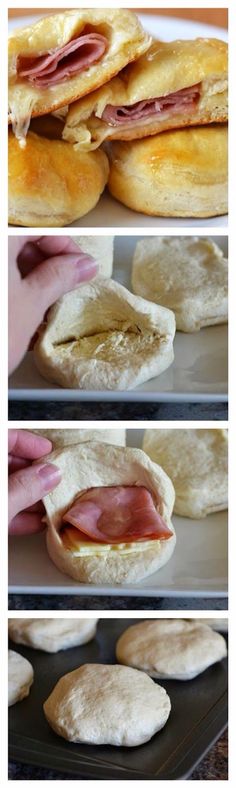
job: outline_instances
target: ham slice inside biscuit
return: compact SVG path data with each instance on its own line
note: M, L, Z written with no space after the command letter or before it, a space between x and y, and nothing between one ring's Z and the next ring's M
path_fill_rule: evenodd
M161 118L162 114L166 112L181 112L194 106L199 98L201 83L197 84L162 97L140 101L130 106L113 106L108 104L102 114L102 120L113 126L117 126L144 120L155 115Z
M109 487L92 488L78 498L73 505L63 516L63 523L68 523L79 531L77 538L83 540L86 533L86 541L92 541L109 544L115 544L131 542L139 540L168 539L172 536L172 532L156 509L150 492L144 486L115 486Z
M48 88L59 83L72 76L76 75L80 72L88 68L102 57L107 48L108 43L106 38L102 35L98 33L89 33L73 39L64 46L42 56L34 58L19 56L17 62L17 72L19 77L26 78L37 87Z

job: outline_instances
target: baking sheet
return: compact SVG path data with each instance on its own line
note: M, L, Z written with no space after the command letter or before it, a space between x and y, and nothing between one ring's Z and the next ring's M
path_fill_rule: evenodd
M209 228L224 227L228 225L228 219L227 215L204 219L186 219L153 217L132 211L117 201L105 190L96 207L85 216L73 223L70 227L99 227L104 226L108 227L147 228L168 228L173 227L180 228L184 227L201 228L205 227ZM160 17L156 15L139 13L139 17L143 26L153 37L166 41L170 41L178 38L185 39L199 37L214 37L227 41L227 33L225 29L188 20L168 17ZM17 28L31 24L37 19L36 15L23 18L19 17L10 20L9 25L10 32ZM41 12L40 17L44 15Z
M35 680L28 698L9 709L9 758L19 761L65 771L78 778L85 777L104 779L186 779L227 725L227 658L213 665L193 680L184 682L157 680L165 688L171 699L172 709L170 717L165 727L146 744L134 748L82 745L69 743L55 734L48 725L43 713L42 705L52 690L57 680L64 674L84 663L100 662L115 663L115 643L120 634L132 623L137 623L137 619L104 619L99 621L96 639L85 645L52 655L37 651L13 643L9 646L30 660L35 670Z
M164 373L129 391L96 391L65 389L48 382L41 376L35 365L32 351L27 353L19 367L9 378L9 400L79 401L158 402L208 402L227 401L228 395L228 329L227 325L217 325L203 329L193 334L186 334L177 330L174 342L174 349L175 357L174 362ZM132 262L135 246L141 236L116 236L115 243L113 278L131 290L131 280ZM226 236L217 236L213 238L224 251L224 256L228 255L228 240Z
M9 592L14 593L96 595L154 597L218 597L226 597L228 592L227 567L227 511L213 513L201 521L173 516L173 521L177 537L177 543L172 558L159 570L140 582L127 585L89 585L79 584L68 576L61 573L50 559L46 547L44 533L21 538L11 537L9 541ZM127 429L127 445L141 448L144 430Z

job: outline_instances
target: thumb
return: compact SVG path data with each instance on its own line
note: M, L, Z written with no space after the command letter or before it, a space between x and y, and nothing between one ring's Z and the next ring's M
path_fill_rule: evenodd
M61 481L61 474L59 468L51 463L39 463L12 473L9 477L9 523L14 518L16 514L31 506L42 499L42 497L55 487Z
M80 284L93 278L98 272L98 266L94 258L79 251L77 253L60 255L49 258L41 263L28 275L24 281L24 286L30 289L30 298L34 300L36 313L35 328L42 321L45 311L64 294L72 290Z

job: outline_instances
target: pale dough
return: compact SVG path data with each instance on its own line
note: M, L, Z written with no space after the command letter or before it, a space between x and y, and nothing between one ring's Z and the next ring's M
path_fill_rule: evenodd
M113 268L113 258L114 236L73 236L70 238L79 245L82 251L94 257L99 266L98 276L111 277Z
M9 619L9 637L16 643L20 643L35 649L43 650L50 653L54 653L86 643L93 639L96 633L98 618L79 619L81 618L67 619L60 618L50 619L23 619Z
M198 623L205 624L209 626L214 630L227 633L228 631L228 618L208 618L200 619L202 618L198 619Z
M175 428L173 429L149 429L145 431L143 446L144 450L154 462L159 462L172 480L176 494L174 512L179 515L192 518L203 518L213 512L227 509L228 465L228 432L224 429L183 429Z
M61 678L44 704L44 711L47 721L56 733L69 741L97 745L107 745L131 747L140 745L150 740L166 723L170 713L171 705L169 697L164 689L147 676L133 669L117 665L90 664L84 665Z
M84 285L65 295L50 309L34 348L35 361L43 377L64 387L93 390L125 390L133 388L158 375L169 367L174 358L173 345L175 330L175 320L173 312L132 294L120 284L110 279L99 277L90 283Z
M48 528L47 533L47 545L50 556L59 569L80 582L98 584L124 584L138 581L160 568L169 560L175 547L176 539L171 517L174 500L174 492L172 484L162 468L151 462L145 453L139 449L128 448L93 442L88 442L56 450L46 457L45 461L54 463L61 469L62 479L58 486L44 498ZM157 540L142 542L135 542L125 545L100 546L98 544L75 546L74 550L66 549L60 535L63 514L67 511L79 494L91 488L117 485L143 485L151 493L157 509L173 533L173 537L166 540Z
M20 654L13 651L14 650L9 650L8 655L8 707L23 699L29 695L30 689L34 679L34 672L31 663Z
M29 431L37 434L50 440L54 449L83 442L91 441L97 441L114 445L118 445L125 446L126 442L126 430L121 428L115 428L111 429L107 428L103 429L83 429L85 428L77 429L52 429L34 429Z
M132 275L132 289L136 294L173 310L176 318L176 328L181 331L188 332L198 331L201 327L227 322L228 308L228 261L224 258L222 250L212 239L206 237L202 238L192 236L182 237L175 237L159 236L154 238L146 238L138 241L134 253Z
M154 678L185 680L193 679L207 668L227 655L226 640L219 634L215 632L207 625L199 623L197 619L188 621L179 619L160 619L141 622L126 629L119 639L116 646L116 655L119 662L144 671Z

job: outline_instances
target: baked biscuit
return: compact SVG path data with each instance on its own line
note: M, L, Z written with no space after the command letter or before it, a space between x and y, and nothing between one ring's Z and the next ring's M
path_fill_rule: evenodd
M136 15L127 9L86 9L70 10L57 14L45 16L31 25L13 32L9 39L9 118L19 139L24 140L28 129L31 116L44 115L70 103L76 99L92 91L109 80L130 62L138 58L150 46L151 38L143 29Z
M227 121L228 115L227 74L227 44L219 40L198 38L194 40L179 40L171 42L154 42L148 51L108 83L89 95L70 105L63 134L64 138L84 149L94 149L106 140L131 140L156 134L173 128Z
M126 390L138 385L163 372L173 361L173 342L175 331L175 319L172 312L133 295L121 285L112 280L99 277L88 284L82 285L64 296L51 308L34 347L35 361L43 377L64 387L94 390Z
M228 434L226 429L176 429L149 429L145 431L143 448L152 460L160 464L173 482L176 494L174 510L176 514L187 517L201 519L214 512L227 509L227 497L228 475L227 465L228 443Z
M134 625L125 630L119 639L116 646L116 655L119 662L144 671L154 678L164 679L191 680L209 667L226 656L227 652L225 639L205 624L200 624L197 619L189 621L178 619L160 619L158 620L148 620Z
M20 654L17 653L12 650L9 650L8 655L8 706L11 706L17 702L22 700L29 695L30 689L34 679L34 672L31 663Z
M169 131L141 140L128 143L122 142L111 143L111 166L109 180L109 190L114 197L129 208L144 214L160 216L204 218L227 214L227 126L223 124L212 125Z
M174 500L174 490L169 478L159 466L151 462L145 453L141 450L109 445L91 441L56 450L46 457L45 461L54 462L60 468L62 479L58 486L44 498L47 526L47 544L49 555L60 570L82 583L105 584L122 584L138 581L160 568L169 560L174 550L176 539L171 517ZM130 503L130 494L144 496L143 508L137 513L135 502ZM72 515L72 507L82 503L85 508L77 517ZM98 531L101 516L103 519L103 531ZM100 501L94 501L94 491L100 495ZM127 494L129 498L125 506L122 497ZM159 520L153 531L153 519ZM108 514L105 504L108 495ZM107 516L106 523L104 519L104 511ZM151 521L149 520L151 504Z
M222 250L212 239L206 237L202 238L192 236L184 237L169 237L159 236L154 238L146 238L138 241L134 253L132 273L132 288L135 293L147 299L173 310L175 314L177 330L188 332L195 332L206 326L227 322L228 308L228 261L224 258Z
M133 669L118 665L89 664L82 666L61 678L44 704L44 713L49 724L58 735L72 742L81 742L86 744L131 747L138 746L148 741L160 730L164 727L170 714L171 704L165 689L156 684L147 676Z
M54 619L32 619L18 618L16 619L10 619L8 625L10 639L17 643L23 644L32 648L44 651L50 653L55 653L62 650L79 646L92 640L96 633L98 618L79 619L81 618L69 619L56 618Z
M97 203L107 181L109 168L107 157L102 150L82 154L71 145L60 140L49 139L29 132L25 147L21 147L11 131L9 137L9 154L8 158L9 178L9 223L13 225L40 227L59 227L67 225L89 212Z

